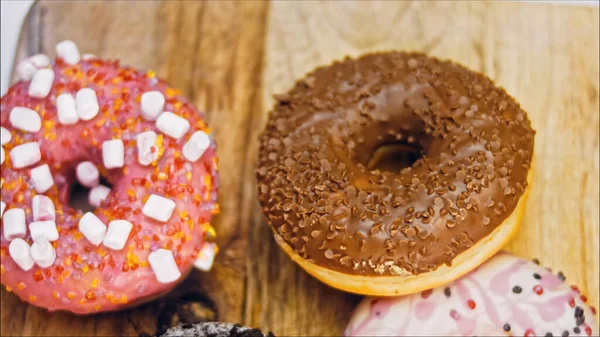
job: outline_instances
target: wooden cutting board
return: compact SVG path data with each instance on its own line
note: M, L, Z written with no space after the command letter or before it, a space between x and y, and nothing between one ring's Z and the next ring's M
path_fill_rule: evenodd
M143 331L151 333L180 321L211 319L237 322L273 332L278 335L340 335L359 297L340 292L319 283L293 264L274 242L259 210L255 190L254 168L257 157L257 140L273 103L271 94L286 91L296 78L315 67L349 55L355 56L368 51L393 49L422 51L443 58L452 59L492 77L523 105L536 129L535 178L521 230L507 248L528 258L539 257L544 264L563 271L572 283L580 285L592 304L598 307L599 269L599 64L599 8L574 7L551 4L453 2L257 2L251 1L229 2L70 2L37 2L27 19L20 39L19 57L41 52L53 55L55 42L68 38L77 42L82 51L110 58L120 58L123 63L154 70L208 113L208 121L217 136L221 180L220 201L222 212L215 220L221 252L211 273L194 272L185 283L164 299L124 312L82 317L50 312L21 303L17 297L2 290L1 335L136 335Z

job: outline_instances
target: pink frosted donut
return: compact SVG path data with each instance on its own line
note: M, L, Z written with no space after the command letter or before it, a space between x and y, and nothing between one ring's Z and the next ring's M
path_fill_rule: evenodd
M153 73L120 66L119 62L80 56L77 46L68 40L57 45L57 58L54 64L27 59L17 67L22 80L14 85L1 100L2 151L1 176L2 226L0 231L1 283L25 301L50 310L65 310L80 314L115 310L151 299L168 291L189 272L193 265L206 270L211 266L216 246L206 240L215 235L208 222L217 210L217 161L214 142L202 116L178 91L170 87ZM89 189L90 213L69 206L70 193L76 181ZM100 178L105 179L112 188L101 185Z
M577 287L567 285L563 274L553 275L550 269L541 267L533 262L501 252L473 271L448 285L407 296L392 298L366 298L357 307L345 332L345 336L409 336L422 335L469 336L598 336L595 308L585 305L587 299L580 294Z

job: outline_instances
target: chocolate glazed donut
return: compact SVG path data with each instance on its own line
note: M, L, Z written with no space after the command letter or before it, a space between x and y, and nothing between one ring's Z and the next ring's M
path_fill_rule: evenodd
M529 186L535 133L525 113L515 100L488 78L449 61L442 61L417 53L388 52L365 55L357 59L347 59L315 70L297 83L286 95L276 95L277 103L261 136L257 178L260 204L279 244L310 273L332 286L357 293L391 295L419 291L456 278L474 268L500 249L517 229Z

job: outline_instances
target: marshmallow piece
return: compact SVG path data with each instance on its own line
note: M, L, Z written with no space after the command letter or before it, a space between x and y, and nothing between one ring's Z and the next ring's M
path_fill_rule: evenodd
M209 271L212 267L214 261L216 250L216 244L212 243L206 242L201 249L197 259L194 262L194 266L198 269L204 271Z
M159 283L169 283L173 282L177 280L181 277L181 274L171 251L164 249L159 249L155 251L150 253L148 257L148 261Z
M18 169L27 167L32 165L36 163L41 160L41 152L38 143L34 142L30 142L19 145L15 147L11 150L10 155L13 167Z
M102 146L103 154L103 158L104 166L108 169L124 167L124 146L122 140L118 139L113 140L104 141Z
M35 240L30 249L30 254L32 258L38 266L42 268L46 268L52 266L56 258L56 254L55 250L52 245L48 240L43 239L39 240Z
M179 139L184 136L190 127L190 123L185 119L171 112L165 112L160 115L156 121L156 125L159 130L163 133L175 139Z
M13 208L6 210L3 216L3 222L4 236L6 240L11 241L17 238L22 238L26 236L27 230L26 226L25 213L23 209L19 208Z
M20 79L26 81L30 81L33 77L37 71L39 69L29 60L31 59L23 59L25 60L21 60L17 66L16 70L18 75Z
M6 208L6 203L5 203L1 201L0 202L0 218L1 220L3 213L4 215L4 211Z
M32 208L33 218L34 222L45 221L55 221L55 207L53 201L49 197L42 195L35 195L32 200Z
M30 175L36 190L39 193L44 193L50 189L54 185L54 181L49 166L46 164L44 164L30 170Z
M108 229L104 238L103 242L104 246L114 250L122 250L124 247L127 241L133 225L129 221L123 220L114 220L109 223Z
M27 60L37 68L44 68L50 66L51 62L51 59L45 54L40 53L32 56L27 59Z
M71 125L75 124L79 121L79 117L77 113L76 106L75 98L71 94L67 93L63 93L57 97L56 102L58 120L60 124L67 125Z
M72 65L78 64L81 58L80 53L77 46L73 41L69 40L65 40L58 43L55 48L56 52L59 57L63 58L66 63Z
M142 212L146 216L161 222L166 222L169 220L176 205L174 201L158 195L152 194L145 203L143 207Z
M52 87L54 79L54 73L53 69L45 68L37 71L33 77L29 87L28 94L29 96L37 98L45 98L49 93Z
M99 104L97 98L96 92L92 89L88 88L83 88L78 91L76 95L76 108L78 116L84 121L88 121L96 117L99 111Z
M27 242L19 238L12 241L9 246L9 254L18 266L25 271L29 270L34 266L34 261L31 255L31 248Z
M58 240L59 236L55 221L51 220L47 220L45 221L37 221L29 223L29 227L31 238L35 241L42 239L50 241L54 241Z
M9 130L3 127L0 127L0 145L4 145L8 143L9 143L12 138L12 136Z
M94 214L90 212L86 212L83 216L79 222L79 230L88 241L97 246L101 243L104 238L107 229L105 224Z
M155 121L163 111L165 102L165 99L161 92L157 91L150 91L142 94L141 99L141 114L143 118L149 121Z
M85 61L90 60L97 59L97 56L93 54L85 53L87 54L83 54L81 58L83 59L81 60L87 60Z
M22 131L35 133L41 130L41 118L38 113L34 110L24 107L14 107L11 111L9 117L10 122L12 126Z
M4 163L5 159L5 152L4 148L0 146L0 165Z
M91 189L89 193L88 201L90 205L94 207L98 207L101 205L102 201L106 199L111 190L107 187L103 185L99 185L92 188Z
M17 72L19 76L22 80L27 81L31 80L35 74L39 69L44 68L49 66L51 62L50 58L44 54L37 54L35 55L20 61L17 67Z
M147 131L137 135L136 140L138 151L138 161L141 165L146 166L150 164L158 158L158 149L156 145L157 136L155 132L151 131Z
M210 145L210 140L208 136L205 132L201 131L196 131L190 138L183 147L182 151L185 158L190 161L193 162L197 161L204 153Z
M76 168L76 177L78 182L83 186L91 188L97 186L99 183L99 178L100 176L98 168L90 161L86 161L78 164Z

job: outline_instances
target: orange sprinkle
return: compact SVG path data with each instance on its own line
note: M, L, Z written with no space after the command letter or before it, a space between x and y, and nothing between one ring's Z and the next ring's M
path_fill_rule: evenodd
M89 271L89 267L88 264L85 264L82 268L82 270L84 274L88 272Z
M42 274L41 270L36 270L34 273L33 277L36 282L38 282L44 279L44 278Z
M52 292L52 296L54 299L58 299L60 298L60 294L58 292L54 291Z
M57 281L60 285L61 284L63 283L63 279L62 275L58 275L57 277Z
M146 74L147 78L154 78L156 77L156 73L154 71L150 70L148 70Z
M19 282L17 285L17 288L18 290L22 290L26 288L26 286L23 282Z
M128 297L126 295L122 295L120 299L120 303L127 303L128 301Z
M97 311L98 311L103 307L99 304L95 304L97 305L94 305L94 309Z
M68 299L72 299L75 298L76 294L73 292L67 292L66 296L67 296Z
M4 273L5 270L3 265L0 265L0 275Z
M108 253L103 249L101 248L103 247L98 247L97 249L97 253L102 257L103 257Z
M6 291L10 293L11 291L12 293L12 288L8 286L4 287L6 288Z
M175 90L171 88L167 88L165 91L165 93L168 98L172 98L176 93L176 91Z
M106 299L110 299L109 300L114 298L114 295L111 293L106 293L105 296Z
M140 268L144 268L148 267L149 263L146 261L142 261L139 264L139 266Z
M192 172L190 171L188 172L187 172L185 176L187 181L188 181L188 182L192 180Z
M77 231L76 230L73 234L73 238L77 241L83 238L83 234L81 232Z
M88 300L94 300L96 299L96 295L95 291L91 290L87 292L86 295L85 295Z
M34 295L29 295L29 301L33 302L37 301L37 297Z

